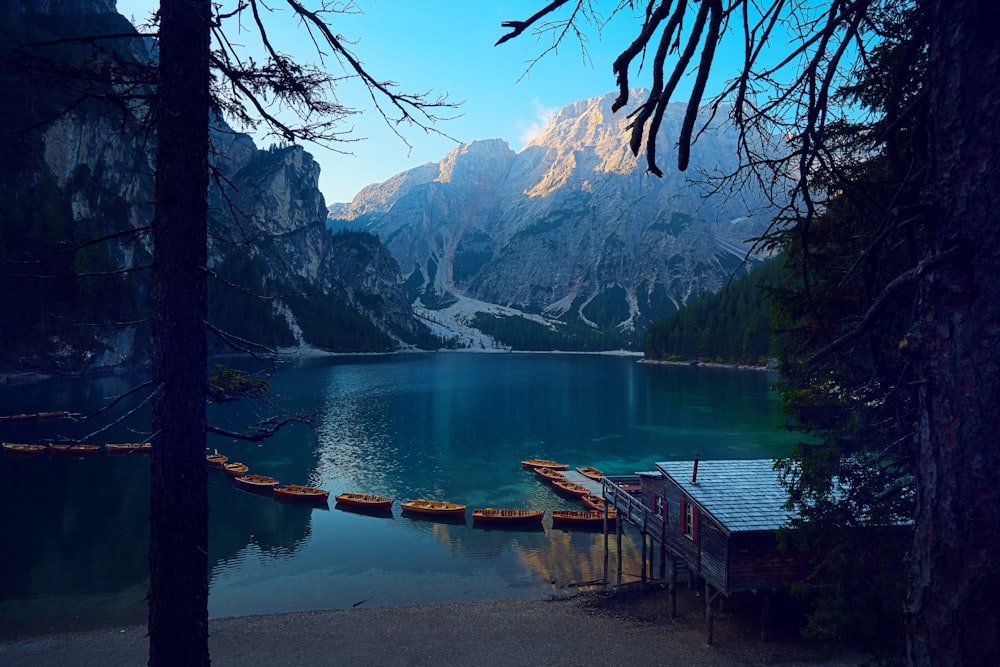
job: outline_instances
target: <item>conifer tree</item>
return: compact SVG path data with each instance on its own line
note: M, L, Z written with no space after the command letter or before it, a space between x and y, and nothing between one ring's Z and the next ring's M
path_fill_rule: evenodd
M645 152L648 171L659 176L656 139L663 115L685 73L695 71L685 119L676 138L679 170L686 169L711 71L724 65L716 55L720 43L736 40L744 56L709 109L727 109L742 137L740 178L758 179L792 195L779 218L797 234L801 249L798 270L806 303L816 303L812 226L855 182L863 183L873 175L851 170L865 157L886 155L899 179L896 189L881 192L880 228L852 258L847 274L875 272L859 314L849 323L815 320L826 344L806 361L815 364L876 337L887 310L901 311L908 321L901 339L878 342L869 357L877 365L884 343L894 344L910 374L898 379L915 393L909 441L914 457L914 523L905 611L905 646L910 665L979 665L993 663L1000 652L1000 565L996 546L1000 541L1000 449L993 444L1000 427L1000 361L995 353L1000 343L1000 211L993 200L1000 189L1000 65L1000 37L994 29L1000 10L992 0L836 1L820 5L786 1L710 0L694 3L653 0L614 5L608 15L638 9L636 37L612 64L619 88L615 111L628 104L639 63L650 82L631 117L630 149ZM890 31L902 19L909 27L875 95L862 99L873 132L863 141L837 130L857 109L839 104L838 91L871 62L872 50L897 36ZM507 21L499 44L533 29L553 36L553 51L567 35L579 35L586 20L604 21L591 0L552 0L527 19ZM912 264L879 264L889 234L911 255ZM906 491L908 477L894 478L877 502ZM776 66L765 61L773 43L788 44ZM817 390L836 398L839 373ZM905 94L912 74L921 82L915 97ZM879 468L869 460L855 470L861 475ZM761 147L758 130L776 141ZM856 397L841 392L839 400L853 402Z

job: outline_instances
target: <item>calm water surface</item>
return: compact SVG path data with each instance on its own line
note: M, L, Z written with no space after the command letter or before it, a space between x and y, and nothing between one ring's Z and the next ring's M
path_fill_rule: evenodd
M468 522L444 523L402 517L397 506L390 518L290 505L241 491L221 472L210 473L210 615L214 617L314 609L509 598L539 598L603 576L603 534L551 528L529 531L472 528L472 507L576 508L579 504L559 497L519 466L522 459L541 456L620 475L648 469L661 460L772 457L787 453L793 438L783 430L779 401L762 372L638 364L634 356L440 353L374 357L343 357L302 363L273 375L268 402L246 402L210 407L210 422L233 431L280 412L326 409L311 428L296 424L261 445L210 436L210 447L284 482L317 485L334 492L360 491L404 499L420 497L449 500L470 505ZM101 456L91 459L0 457L0 637L146 621L149 459L140 455ZM0 414L56 410L88 413L136 383L136 378L116 377L0 387ZM79 438L95 429L93 423L55 422L0 424L0 440L28 443L59 435ZM149 415L141 407L129 422L98 435L94 443L136 441ZM638 540L626 533L626 577L639 576Z

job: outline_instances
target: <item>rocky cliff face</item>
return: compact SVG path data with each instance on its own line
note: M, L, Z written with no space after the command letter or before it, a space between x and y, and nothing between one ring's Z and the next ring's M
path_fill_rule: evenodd
M378 234L400 264L422 305L440 309L467 297L543 316L555 321L636 336L649 322L682 306L694 295L719 289L741 265L749 247L745 241L762 232L770 221L769 205L757 192L711 194L704 182L697 182L699 172L726 173L736 168L736 134L722 125L699 137L687 175L670 168L677 161L671 148L684 114L681 105L668 109L658 143L663 179L647 175L644 157L635 158L627 148L625 112L611 115L611 95L567 105L531 143L516 154L501 140L478 141L458 147L437 164L428 164L361 191L352 202L330 208L331 226L361 229Z
M214 181L210 194L210 304L215 324L236 336L274 346L309 346L340 351L390 350L426 341L427 332L411 310L398 265L374 237L366 234L333 234L325 224L327 209L318 187L319 165L301 147L281 147L259 150L249 136L234 132L217 118L212 134ZM23 76L9 66L0 76L26 102L4 113L4 174L0 181L0 200L18 202L33 196L52 211L44 217L26 207L11 214L0 225L0 242L26 235L40 238L38 248L5 246L3 257L21 259L39 251L43 242L67 247L86 239L111 237L93 257L78 250L61 270L101 265L103 271L149 266L154 238L146 231L153 218L155 136L143 122L145 108L138 103L127 106L89 102L28 133L18 130L38 120L30 115L62 111L69 94L47 93L46 82ZM47 324L100 311L101 320L137 319L148 300L148 276L137 270L108 291L107 286L64 290L56 315L38 309L43 323L20 322L20 352L4 354L5 365L32 366L46 370L74 371L143 361L148 351L141 325L109 326L70 329ZM115 0L59 0L24 4L13 0L11 18L22 29L52 30L52 25L72 25L75 15L92 30L108 24L118 32L128 23L114 13ZM33 294L29 301L56 302L45 284L19 278ZM96 309L73 301L96 297L112 302L130 302L134 307ZM152 60L142 40L129 40L130 57ZM1 270L0 281L15 289ZM12 62L3 48L4 63Z

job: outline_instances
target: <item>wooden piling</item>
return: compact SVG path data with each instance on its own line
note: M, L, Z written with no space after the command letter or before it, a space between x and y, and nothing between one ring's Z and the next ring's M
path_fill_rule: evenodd
M676 618L677 614L677 578L676 574L677 564L676 559L671 555L669 558L670 563L669 580L668 584L671 610L671 618Z
M623 525L624 521L618 520L616 524L617 552L617 585L621 586L623 582L623 567L622 544Z

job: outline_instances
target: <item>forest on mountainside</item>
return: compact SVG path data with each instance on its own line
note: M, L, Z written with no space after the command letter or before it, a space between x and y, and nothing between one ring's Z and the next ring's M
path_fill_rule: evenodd
M156 148L155 134L144 114L148 104L148 54L138 41L128 39L133 27L119 14L54 15L0 10L0 32L20 39L0 42L0 78L9 99L0 109L0 321L4 321L5 343L0 349L0 370L56 374L99 373L118 367L143 367L151 355L153 174L150 159ZM297 147L284 145L256 151L251 138L234 132L218 119L213 138L218 144L210 193L209 322L217 333L207 340L210 354L244 351L249 344L273 348L306 345L337 352L385 352L407 345L432 350L441 344L409 312L401 286L396 286L398 269L375 237L362 231L331 235L323 224L324 207L312 174L313 161ZM121 39L106 40L96 56L86 34L125 35ZM125 91L113 76L126 73L140 81ZM361 282L370 267L387 284ZM258 211L259 201L287 203Z
M778 284L782 262L782 258L774 258L753 269L749 274L732 280L719 292L700 296L669 316L653 323L646 331L644 342L644 357L650 360L704 361L764 365L778 353L778 342L771 331L771 306L768 296L769 290Z

